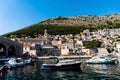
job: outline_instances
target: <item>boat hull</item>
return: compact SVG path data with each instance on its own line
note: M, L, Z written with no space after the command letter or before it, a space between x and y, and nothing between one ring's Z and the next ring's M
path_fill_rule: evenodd
M76 63L74 64L59 65L51 65L43 64L41 67L41 69L46 70L81 70L80 65L82 64L80 63Z

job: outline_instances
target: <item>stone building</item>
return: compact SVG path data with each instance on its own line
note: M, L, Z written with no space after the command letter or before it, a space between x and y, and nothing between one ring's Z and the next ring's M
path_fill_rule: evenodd
M16 56L24 54L23 53L23 45L16 40L14 41L11 40L6 38L0 37L0 56Z

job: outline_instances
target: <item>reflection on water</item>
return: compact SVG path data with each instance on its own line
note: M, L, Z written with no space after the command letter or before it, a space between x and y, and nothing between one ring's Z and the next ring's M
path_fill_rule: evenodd
M116 68L115 69L116 65L110 64L89 64L87 65L90 69L91 67L93 71L99 73L106 74L110 74L111 70L117 69ZM112 67L111 68L111 66L112 66Z
M0 72L0 80L120 80L120 66L118 65L109 64L105 65L106 64L101 65L103 64L95 65L95 64L93 65L87 64L82 72L80 71L50 71L42 70L40 69L42 62L38 62L32 65L27 65L23 67L19 67L11 70L7 70Z
M1 74L0 78L1 77L0 79L3 80L17 80L21 78L22 78L23 75L21 75L22 71L22 68L17 68L17 71L16 69L12 70L10 70L2 71L0 74Z

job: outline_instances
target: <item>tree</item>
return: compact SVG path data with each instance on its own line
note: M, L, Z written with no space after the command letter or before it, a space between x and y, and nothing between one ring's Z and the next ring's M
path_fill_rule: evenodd
M90 42L89 42L84 45L86 48L93 48L100 47L102 43L98 40L94 40Z

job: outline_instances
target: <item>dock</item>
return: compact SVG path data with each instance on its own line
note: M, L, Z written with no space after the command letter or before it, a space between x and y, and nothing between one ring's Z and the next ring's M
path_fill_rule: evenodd
M76 55L74 56L56 56L59 57L63 57L65 59L89 59L93 57L91 56L86 56ZM38 57L38 59L44 59L42 60L46 59L49 59L50 56L41 56L43 57Z

